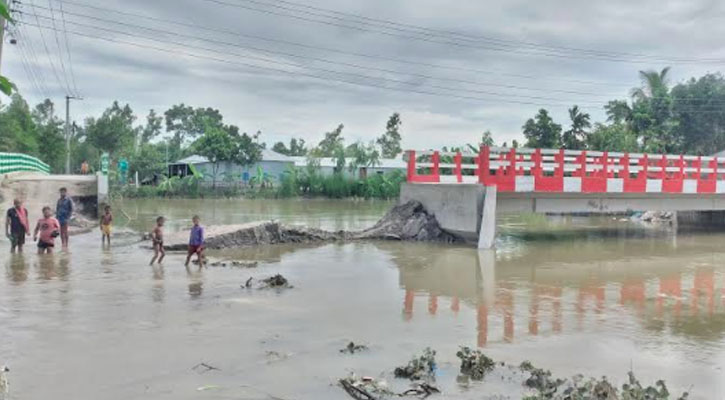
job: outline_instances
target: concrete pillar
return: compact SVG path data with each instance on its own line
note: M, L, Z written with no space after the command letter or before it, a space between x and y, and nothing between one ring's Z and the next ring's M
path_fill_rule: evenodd
M482 216L478 244L478 249L492 249L495 243L496 229L496 214L497 192L496 186L486 186L484 192L484 198L482 212Z
M97 176L97 203L99 214L101 209L102 210L104 205L109 204L110 200L109 195L109 183L108 176L98 171Z

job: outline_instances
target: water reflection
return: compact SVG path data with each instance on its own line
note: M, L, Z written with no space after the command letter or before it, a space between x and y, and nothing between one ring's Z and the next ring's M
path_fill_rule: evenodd
M24 253L12 253L9 257L8 262L6 266L6 274L8 279L15 284L19 284L28 280L28 265Z
M514 342L518 338L561 334L565 332L611 328L631 319L646 329L660 330L666 327L676 334L695 336L700 339L718 340L725 336L725 293L723 272L713 260L722 260L725 253L713 253L681 246L676 250L671 244L641 243L649 246L625 246L615 243L597 243L599 249L589 248L582 242L568 249L557 246L558 252L549 252L545 245L516 254L458 248L438 248L421 257L421 250L415 246L380 246L391 253L399 269L399 282L404 291L402 311L404 320L411 321L422 313L432 315L444 312L459 313L461 301L475 310L478 347L484 347L492 340L504 343ZM501 331L491 331L492 327Z
M159 265L151 266L152 272L152 276L153 282L151 290L151 297L153 302L158 303L163 303L165 299L166 293L164 282L165 272L163 266Z

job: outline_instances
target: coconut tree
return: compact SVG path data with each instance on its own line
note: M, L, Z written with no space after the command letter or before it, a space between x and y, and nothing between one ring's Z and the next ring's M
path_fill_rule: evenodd
M584 129L591 128L590 115L581 111L577 105L575 105L568 110L571 123L571 127L569 130L565 131L562 137L562 141L565 148L570 149L583 149L586 142L586 138L588 134Z

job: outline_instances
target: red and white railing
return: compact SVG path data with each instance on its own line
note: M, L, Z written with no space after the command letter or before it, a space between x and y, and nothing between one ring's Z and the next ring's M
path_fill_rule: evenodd
M483 146L478 153L466 152L408 151L408 183L464 183L497 186L498 191L519 192L647 193L725 193L725 158L682 155L664 155L553 149L515 149Z

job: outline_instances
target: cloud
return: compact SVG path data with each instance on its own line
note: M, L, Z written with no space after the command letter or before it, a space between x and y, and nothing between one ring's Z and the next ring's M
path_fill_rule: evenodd
M438 30L439 37L427 32L422 40L413 40L403 26L384 23L373 28L370 18L353 23L336 13L320 18L320 9L296 7L286 2L235 0L180 0L83 2L63 2L77 86L85 100L73 104L72 117L77 120L98 114L114 100L130 103L141 118L150 107L162 111L178 102L220 108L227 121L246 131L262 130L267 143L299 136L315 144L325 132L344 122L348 140L372 140L383 131L386 118L395 111L402 114L404 143L408 147L441 147L475 142L484 130L491 129L497 142L521 139L521 125L540 108L549 108L556 122L567 125L566 107L577 104L597 120L605 119L601 107L609 99L626 98L630 88L638 84L637 70L673 66L674 81L718 70L721 64L695 61L704 58L725 58L721 40L725 27L715 15L724 11L721 2L710 0L584 2L571 0L536 2L521 0L453 3L437 0L366 1L338 0L314 0L303 4ZM58 71L61 57L68 65L62 33L58 35L62 56L58 55L54 30L44 30L44 46L30 8L25 4L18 36L23 46L6 46L4 72L17 82L31 102L39 102L46 91L59 105L67 91L56 81L50 59ZM24 71L29 66L46 81L47 90L37 91ZM110 9L145 15L156 20L112 13ZM164 52L118 42L129 42L163 48ZM34 11L47 18L51 14L39 6ZM62 27L56 2L56 28ZM50 19L40 19L41 25L52 27ZM182 22L186 27L158 19ZM286 18L272 13L293 14ZM658 55L646 59L636 55ZM580 50L562 51L561 47ZM323 19L325 23L307 21Z

